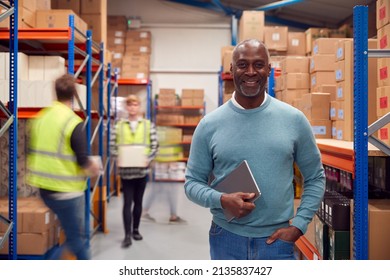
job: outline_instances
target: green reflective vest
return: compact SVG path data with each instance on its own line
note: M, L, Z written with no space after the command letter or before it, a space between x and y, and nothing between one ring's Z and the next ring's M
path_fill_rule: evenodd
M131 130L130 125L128 121L119 121L118 125L117 136L116 140L118 145L140 145L144 146L146 156L149 155L151 151L150 148L150 128L151 124L149 120L143 119L138 125L134 134Z
M32 120L29 145L29 152L27 160L28 172L27 180L30 185L53 191L62 192L74 192L86 190L86 177L84 172L78 164L76 158L75 154L71 147L70 139L73 131L78 124L82 122L81 118L76 115L69 107L59 102L55 102L53 106L44 109L40 111L36 119Z

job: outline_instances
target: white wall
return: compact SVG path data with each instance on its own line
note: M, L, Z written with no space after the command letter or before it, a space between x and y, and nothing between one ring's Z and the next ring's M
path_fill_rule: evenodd
M184 88L205 88L206 113L218 107L218 72L221 66L221 48L231 43L230 18L221 14L170 2L153 0L133 1L110 0L108 8L108 15L125 15L129 17L135 16L141 19L143 28L151 31L152 35L151 74L153 96L158 92L159 88L175 88L178 94Z

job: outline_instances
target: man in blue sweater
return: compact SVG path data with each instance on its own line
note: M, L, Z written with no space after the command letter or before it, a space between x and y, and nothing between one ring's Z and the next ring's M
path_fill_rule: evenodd
M269 61L269 53L265 45L260 41L252 39L240 43L234 48L231 67L235 88L233 98L203 118L194 132L186 173L185 192L190 200L204 207L210 208L213 216L209 237L211 259L279 259L290 260L294 259L294 242L306 232L308 226L319 206L324 195L325 177L320 154L309 123L301 111L266 94L266 87L271 68ZM240 192L240 185L235 193L221 193L213 188L243 160L247 160L256 181L261 191L261 197L254 202L248 202L255 194ZM294 214L293 163L297 164L304 178L304 191L297 212ZM230 222L225 219L224 209L233 214L236 218ZM211 173L216 178L209 186L208 180Z

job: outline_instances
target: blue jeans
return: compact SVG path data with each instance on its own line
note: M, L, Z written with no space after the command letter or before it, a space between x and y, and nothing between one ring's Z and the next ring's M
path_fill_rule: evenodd
M266 244L267 237L261 238L244 237L230 232L212 222L211 227L209 232L210 254L212 260L295 260L294 253L294 243L285 241L279 239L271 244Z
M90 253L87 247L87 242L85 228L85 197L83 194L82 196L66 200L51 199L49 195L42 195L42 191L41 194L42 198L45 203L57 216L66 235L66 240L64 244L77 258L79 260L86 260L90 259ZM52 258L58 258L63 248L61 248Z

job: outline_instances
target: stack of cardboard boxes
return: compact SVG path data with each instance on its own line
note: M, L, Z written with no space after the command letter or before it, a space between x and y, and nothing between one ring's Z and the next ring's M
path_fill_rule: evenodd
M60 234L61 228L58 220L52 211L44 205L41 199L32 197L18 199L17 220L17 245L17 255L43 255L59 243ZM5 217L8 217L8 200L2 199L0 201L0 214ZM0 223L0 237L6 232L8 226L4 223ZM0 248L0 254L8 254L8 242L4 242L4 248Z
M149 79L150 60L151 50L151 32L146 30L136 30L130 29L126 32L125 47L125 53L123 58L121 78L125 78L145 80Z
M390 75L388 74L390 70L390 58L378 58L378 68L377 73L378 81L377 96L376 100L377 106L376 115L378 119L384 116L390 112ZM376 22L378 43L378 49L390 49L390 0L377 0L377 18ZM390 145L390 124L387 125L379 129L378 134L378 138L383 142L388 145Z

